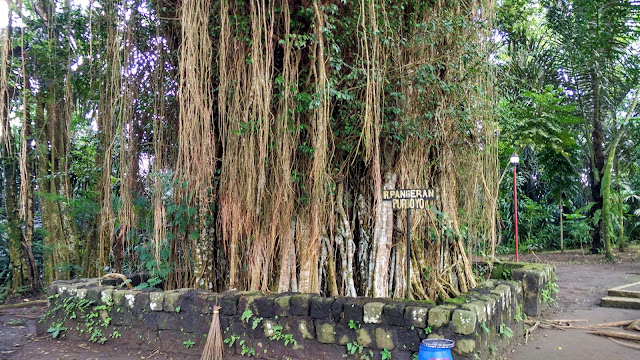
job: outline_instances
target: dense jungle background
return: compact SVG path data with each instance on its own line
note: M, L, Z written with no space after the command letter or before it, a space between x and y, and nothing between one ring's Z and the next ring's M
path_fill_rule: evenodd
M382 189L437 188L438 197L427 210L413 210L411 226L412 294L419 299L449 298L476 286L473 256L489 258L514 250L512 152L521 155L517 175L520 252L581 248L612 260L612 249L640 239L640 129L637 104L640 93L640 1L606 0L338 0L158 0L0 0L0 148L1 152L0 265L0 302L9 295L36 292L51 280L145 271L151 276L142 286L193 287L222 291L229 289L316 292L328 295L404 297L406 213L382 201Z

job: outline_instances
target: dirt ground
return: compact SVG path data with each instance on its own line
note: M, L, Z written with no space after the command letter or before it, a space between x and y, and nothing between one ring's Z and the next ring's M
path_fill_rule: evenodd
M519 261L548 263L556 266L557 283L559 287L556 309L543 317L550 319L587 320L576 324L593 324L612 321L640 319L640 310L626 310L599 307L599 302L609 288L640 281L640 247L633 247L623 254L617 254L617 261L613 263L605 262L602 255L583 254L580 250L539 254L522 254ZM126 345L117 347L113 344L100 345L83 342L55 340L48 336L35 336L35 326L37 319L46 309L42 306L28 306L15 309L0 309L0 360L8 359L27 360L41 359L45 360L62 359L84 360L93 359L152 359L167 360L173 358L159 350L142 351L127 349ZM510 360L570 359L602 359L635 360L640 359L640 351L619 345L606 338L588 334L581 330L551 330L539 329L534 332L525 346L524 339L502 358Z
M557 305L553 312L543 315L547 319L570 320L587 320L573 323L578 326L623 320L640 319L640 310L605 308L599 306L600 299L606 295L608 289L640 281L640 247L634 246L624 253L616 255L616 263L605 262L602 255L585 255L579 250L564 253L526 254L520 257L520 261L549 263L555 265L559 291L556 297ZM555 330L539 329L534 332L526 345L522 342L513 348L511 352L504 355L504 359L515 360L563 359L601 359L634 360L640 359L640 350L632 349L618 344L604 337L588 334L583 330Z

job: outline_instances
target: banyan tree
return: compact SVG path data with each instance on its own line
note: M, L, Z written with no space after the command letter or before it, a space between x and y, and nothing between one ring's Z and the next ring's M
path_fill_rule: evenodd
M76 275L93 276L109 271L125 272L143 269L164 280L164 287L197 287L219 291L227 289L314 292L330 295L389 297L403 297L409 285L414 298L444 298L464 292L476 285L470 258L471 252L491 252L496 239L497 149L490 56L493 0L339 0L165 0L97 0L82 8L50 1L32 1L28 15L14 7L16 17L28 18L30 27L38 27L57 59L41 58L28 44L20 45L20 31L4 31L3 48L24 49L24 54L3 51L3 72L17 84L3 104L16 108L2 114L6 130L10 113L21 118L35 117L34 129L24 125L19 171L26 180L35 165L37 177L51 182L49 192L64 200L36 193L43 219L63 219L48 225L44 242L55 248L44 268L74 261L78 266L70 271L50 273L50 279ZM95 163L99 170L90 186L98 209L94 217L75 227L59 204L78 195L70 156L76 134L71 126L72 117L85 117L96 140ZM382 199L382 190L434 188L438 193L427 209L411 213L411 283L406 284L406 214ZM22 180L20 207L28 208L36 181ZM19 85L27 77L40 84L36 89ZM48 60L57 62L52 71L42 71ZM54 125L30 146L29 139ZM65 250L73 248L78 257L71 259Z

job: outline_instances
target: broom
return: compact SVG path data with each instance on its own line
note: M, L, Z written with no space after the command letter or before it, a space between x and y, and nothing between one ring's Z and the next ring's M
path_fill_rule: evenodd
M201 355L201 360L222 360L223 352L223 346L219 314L221 307L217 305L213 307L213 317L202 356Z

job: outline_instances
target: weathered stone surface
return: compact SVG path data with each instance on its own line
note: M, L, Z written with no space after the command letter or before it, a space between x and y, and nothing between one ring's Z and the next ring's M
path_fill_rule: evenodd
M274 317L275 315L274 301L274 297L270 296L265 296L254 299L254 307L256 311L256 316L267 317Z
M407 306L405 309L405 325L408 327L415 326L413 327L425 328L427 323L427 319L428 309L420 307Z
M304 340L311 340L315 338L315 329L313 321L310 319L304 319L302 320L296 320L297 324L297 327L300 334Z
M396 348L402 350L414 351L415 352L419 350L421 339L418 332L423 333L425 331L421 329L417 329L411 330L410 328L402 327L394 328L395 336L394 340Z
M236 315L238 302L241 295L235 291L229 291L221 294L221 299L220 306L222 307L221 312L224 315L231 316Z
M472 311L466 310L454 310L452 317L452 322L454 327L454 331L459 334L468 335L472 334L475 330L477 320L476 313Z
M404 326L404 315L405 305L401 303L389 303L384 306L382 315L383 323L392 326Z
M378 324L382 323L382 314L385 304L381 302L372 302L366 303L363 307L363 322L370 324Z
M149 294L149 301L150 310L155 311L162 311L164 307L163 308L164 298L164 292L153 292Z
M491 310L486 302L478 301L473 301L469 303L463 304L461 308L467 310L475 312L477 317L477 321L481 322L486 321Z
M341 324L337 324L335 327L336 339L338 344L343 345L347 345L345 344L351 343L356 340L356 334L355 330L348 328Z
M430 309L428 313L428 326L434 328L438 328L443 326L449 323L451 311L448 307L444 306L437 306L437 307Z
M344 317L344 306L347 301L350 298L342 297L336 297L332 305L331 309L333 320L333 321L337 322L341 321Z
M100 300L102 304L112 304L114 303L113 296L113 291L115 291L111 288L106 288L100 291Z
M376 348L380 349L394 350L393 332L390 329L382 327L377 327L375 330Z
M151 293L144 291L146 292L137 292L135 295L135 301L134 312L140 312L145 313L150 311L150 299L149 294Z
M366 327L365 327L355 330L356 336L356 341L361 345L365 347L372 347L373 343L372 338L372 333L376 331L374 329L370 329Z
M274 321L269 319L265 319L262 324L262 326L264 331L264 335L267 339L268 338L272 337L275 333L274 327L279 324Z
M168 291L164 292L163 301L163 310L165 311L172 312L176 312L178 305L178 301L184 292L185 291L176 290L172 290L174 291ZM181 307L180 310L182 310Z
M363 307L367 300L358 298L353 298L344 303L343 307L344 315L344 320L348 322L349 320L353 320L355 322L359 323L363 323Z
M332 319L332 306L335 300L334 297L323 298L323 297L316 296L311 299L310 310L310 314L312 318L317 319Z
M117 289L112 292L112 296L114 304L115 305L123 306L125 305L124 300L125 290L119 290Z
M122 305L124 305L132 309L136 306L136 297L139 292L140 291L130 290L125 290L124 292L123 290L124 297Z
M289 316L290 308L290 304L291 296L287 295L288 296L279 296L274 299L274 309L275 315L281 317L285 317Z
M298 294L292 296L290 302L290 311L291 315L304 316L309 316L310 312L310 306L312 295L310 294Z
M98 314L101 319L113 318L108 330L116 329L142 349L151 347L150 342L158 342L154 334L161 334L166 345L176 347L162 350L177 357L199 356L200 352L189 353L182 343L188 339L197 343L194 347L200 348L204 345L212 318L208 313L217 302L224 306L219 318L226 338L235 335L246 341L246 345L255 349L257 358L264 359L278 357L325 359L341 358L346 352L344 344L356 342L365 348L361 354L367 354L373 348L393 350L393 360L408 359L418 350L422 338L447 338L455 340L457 344L454 350L459 358L469 358L475 354L485 354L488 344L495 344L501 351L511 340L497 335L497 323L512 328L516 337L523 333L522 322L515 322L514 315L521 312L523 294L519 283L510 281L490 281L463 295L465 303L455 303L434 307L428 302L336 297L324 298L309 294L289 294L267 295L260 293L230 292L220 295L203 291L169 291L165 292L133 291L96 286L93 280L57 283L47 291L62 295L51 299L51 309L68 297L96 298L96 304L113 299L114 305L110 315L105 310ZM226 347L225 354L231 358L240 357L238 351L243 351L238 340L232 349ZM271 339L276 333L293 336L297 344L289 342L285 347L283 338ZM246 322L239 320L246 308L253 311L251 318ZM492 330L485 334L479 327L483 321ZM59 310L53 313L62 319L63 315ZM175 344L170 344L169 336L175 337ZM356 326L349 326L349 320L354 322ZM335 352L339 357L329 357Z
M336 343L336 338L335 325L329 322L320 320L315 320L315 326L317 339L319 343L327 344L331 344Z
M86 297L87 293L87 289L77 289L76 293L76 297L80 299L84 299Z
M454 349L454 351L461 355L468 355L472 354L475 350L476 343L474 340L470 339L459 339L461 340L457 340Z

